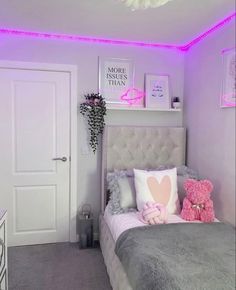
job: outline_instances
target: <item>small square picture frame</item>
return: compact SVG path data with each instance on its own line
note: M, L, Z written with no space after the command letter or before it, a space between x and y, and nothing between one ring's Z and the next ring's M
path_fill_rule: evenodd
M169 76L167 75L149 74L145 74L145 107L148 108L155 108L158 110L167 110L171 108L170 95Z
M236 47L226 49L222 51L222 61L223 65L222 80L222 88L220 98L220 106L221 108L225 108L236 107Z

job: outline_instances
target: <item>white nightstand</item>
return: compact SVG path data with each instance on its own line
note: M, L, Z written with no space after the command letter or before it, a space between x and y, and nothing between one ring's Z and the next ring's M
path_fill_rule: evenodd
M0 290L7 290L8 288L8 286L7 259L7 220L6 222L7 213L5 210L1 210L0 208Z

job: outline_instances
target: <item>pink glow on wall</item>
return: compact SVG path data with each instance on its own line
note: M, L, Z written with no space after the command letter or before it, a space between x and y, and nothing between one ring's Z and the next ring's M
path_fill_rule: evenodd
M191 47L199 42L215 31L231 21L236 17L236 11L230 15L194 39L188 43L184 45L176 45L156 43L152 43L137 41L122 40L114 39L109 39L92 37L75 35L60 34L52 33L37 32L6 28L0 28L0 34L4 34L16 36L33 37L37 38L50 39L58 40L73 41L85 42L96 43L116 45L122 45L142 47L151 48L156 48L173 49L181 51L188 51Z
M222 107L236 107L236 93L228 93L230 94L226 94L222 96L222 100L223 102Z
M125 101L130 105L138 104L141 101L145 94L144 92L135 88L130 88L119 98L123 101Z

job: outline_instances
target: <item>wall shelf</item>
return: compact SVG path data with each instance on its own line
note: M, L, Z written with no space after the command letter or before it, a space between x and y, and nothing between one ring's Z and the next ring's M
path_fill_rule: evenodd
M125 106L121 107L117 106L107 106L107 110L120 110L137 111L150 111L167 112L181 112L181 109L175 109L173 108L169 109L165 109L149 108L141 107Z

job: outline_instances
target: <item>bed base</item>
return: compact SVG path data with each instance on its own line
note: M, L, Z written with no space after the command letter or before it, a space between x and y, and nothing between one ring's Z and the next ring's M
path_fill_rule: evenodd
M99 227L100 245L104 260L110 280L111 285L113 289L114 290L132 290L132 287L131 287L126 274L121 263L119 259L116 255L114 251L115 247L115 242L112 236L109 228L102 214L101 214L99 218Z

